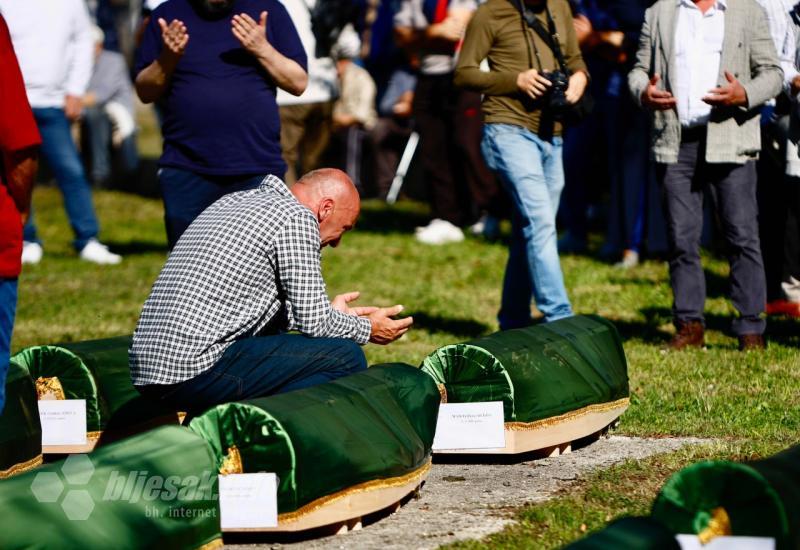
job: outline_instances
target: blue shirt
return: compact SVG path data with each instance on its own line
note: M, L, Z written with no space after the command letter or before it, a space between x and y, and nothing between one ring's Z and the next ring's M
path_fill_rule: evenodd
M236 0L232 13L217 19L207 19L200 15L189 0L170 0L154 10L137 55L135 70L137 74L153 62L159 55L163 46L158 19L163 18L168 24L174 19L181 20L186 26L189 39L186 49L176 68L165 96L163 126L164 148L159 164L211 176L231 176L271 174L283 177L287 169L280 148L280 122L276 100L276 85L254 57L244 49L230 29L233 14L246 13L257 22L262 11L267 11L267 39L279 53L307 68L307 60L301 41L285 8L276 0Z

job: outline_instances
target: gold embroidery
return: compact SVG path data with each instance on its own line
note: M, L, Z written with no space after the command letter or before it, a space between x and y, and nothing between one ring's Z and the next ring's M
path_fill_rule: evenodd
M234 445L228 448L228 454L224 457L221 465L218 472L223 475L234 474L239 474L244 472L241 455L237 447Z
M196 550L214 550L218 548L222 548L224 545L222 538L217 538L197 548Z
M66 399L63 387L57 377L40 377L36 379L36 389L39 400L62 400Z
M437 384L437 387L440 395L441 403L445 403L446 404L448 402L447 397L447 392L446 388L444 384Z
M534 430L562 423L566 421L581 417L591 413L605 412L622 407L627 407L629 404L629 398L623 398L616 401L591 405L560 415L528 423L520 422L505 422L505 429L515 431L523 431Z
M712 540L721 536L728 536L732 535L732 531L730 519L725 509L720 506L712 510L712 516L707 526L697 535L702 545L706 545Z
M43 463L43 456L40 454L35 457L26 461L16 464L5 470L0 471L0 479L4 479L27 471L35 468L39 466Z

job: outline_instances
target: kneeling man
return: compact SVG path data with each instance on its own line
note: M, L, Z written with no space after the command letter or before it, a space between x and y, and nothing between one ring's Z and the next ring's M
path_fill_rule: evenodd
M228 194L209 207L192 223L174 247L145 304L129 350L132 381L141 393L174 408L195 411L220 403L294 390L321 383L367 368L366 359L359 345L371 342L387 345L409 330L412 318L393 319L403 308L350 307L358 292L337 296L332 302L328 299L320 265L321 247L338 245L344 232L352 228L360 211L359 195L349 178L341 171L323 168L305 175L289 190L280 179L268 175L257 189Z

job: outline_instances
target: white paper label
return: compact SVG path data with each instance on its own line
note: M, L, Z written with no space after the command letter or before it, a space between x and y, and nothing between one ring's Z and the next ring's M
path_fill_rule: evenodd
M435 436L432 449L437 450L497 449L505 447L503 402L482 402L480 403L449 403L440 405Z
M253 529L274 527L278 526L277 511L277 477L275 473L247 473L243 474L219 475L219 492L221 516L221 528L226 529Z
M42 445L77 445L86 444L87 440L86 435L86 401L82 399L72 399L68 400L44 400L38 401L38 406L42 432Z
M702 545L698 537L694 535L678 534L676 538L682 550L775 550L775 539L771 538L738 536L722 536L712 539L707 545Z

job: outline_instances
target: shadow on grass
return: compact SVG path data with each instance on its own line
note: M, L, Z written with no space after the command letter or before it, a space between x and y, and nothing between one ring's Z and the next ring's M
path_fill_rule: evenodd
M431 333L446 333L462 338L473 338L487 334L491 330L490 326L481 322L471 319L464 319L450 318L437 315L431 315L424 312L411 312L414 319L414 328L426 330Z
M705 268L704 273L706 284L706 294L708 299L713 298L728 297L729 287L729 280L727 276L722 276ZM651 278L646 277L626 276L621 273L609 276L609 281L613 284L643 286L651 286L655 284L662 284L669 285L668 279L664 283L656 282Z
M168 253L168 248L166 242L146 241L135 240L122 242L106 241L107 246L114 252L124 256L129 255L133 255L155 253Z
M362 210L357 223L357 230L376 233L404 233L413 234L417 226L425 226L429 221L429 217L424 211L414 211L404 208L394 208L380 205L377 203L366 207Z

